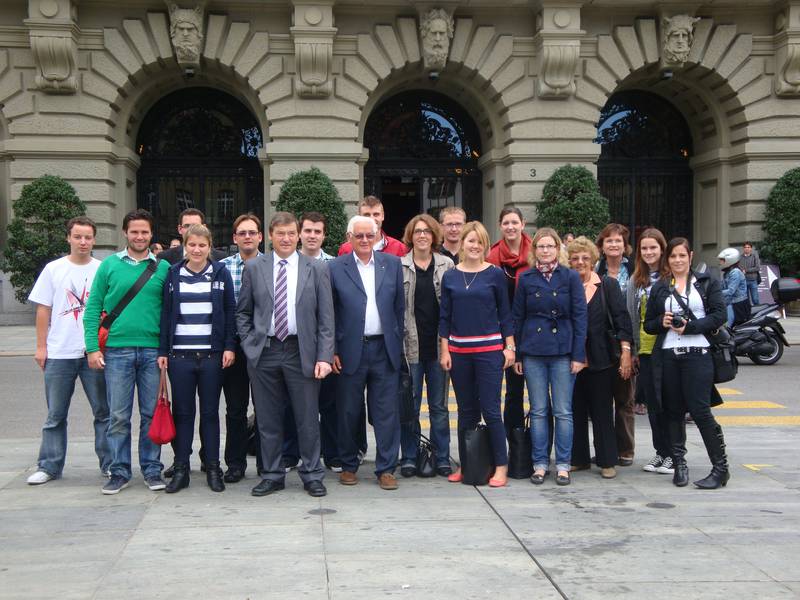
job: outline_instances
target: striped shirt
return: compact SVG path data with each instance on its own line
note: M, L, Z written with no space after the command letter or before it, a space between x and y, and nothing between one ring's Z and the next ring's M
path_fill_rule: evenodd
M200 273L193 273L184 266L180 267L178 296L179 304L179 313L174 336L173 348L177 350L211 350L212 322L212 305L211 290L213 269L211 263Z

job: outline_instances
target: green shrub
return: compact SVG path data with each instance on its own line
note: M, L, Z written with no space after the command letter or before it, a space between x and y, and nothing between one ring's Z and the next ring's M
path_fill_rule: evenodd
M277 211L285 211L293 213L299 218L304 212L315 211L322 213L326 218L326 239L322 249L336 257L339 247L345 238L347 223L347 218L344 205L336 188L329 177L317 168L313 166L311 169L294 173L288 178L281 188L275 207Z
M577 236L584 235L593 240L610 220L608 200L601 194L597 181L589 170L582 166L574 166L569 164L556 169L545 185L542 196L542 200L537 206L537 227L552 227L563 236L570 231Z
M57 176L45 175L22 187L21 196L13 202L14 217L8 228L8 240L2 269L11 273L10 281L14 289L17 300L25 302L37 278L47 263L69 252L65 227L66 223L73 217L85 214L86 206L78 197L73 187L63 179Z
M765 216L765 239L760 251L762 257L770 259L780 265L783 274L796 274L800 268L800 168L795 168L786 172L776 183L768 195Z

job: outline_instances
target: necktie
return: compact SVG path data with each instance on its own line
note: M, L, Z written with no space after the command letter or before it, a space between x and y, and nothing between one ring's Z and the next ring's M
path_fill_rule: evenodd
M274 313L275 329L275 335L280 341L284 341L288 334L287 284L287 279L286 266L288 261L285 258L279 261L279 269L275 289L275 309Z

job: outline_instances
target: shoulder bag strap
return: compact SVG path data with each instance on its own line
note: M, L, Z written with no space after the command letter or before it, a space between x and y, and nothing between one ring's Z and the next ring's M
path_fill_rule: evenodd
M157 268L157 261L150 260L146 268L138 278L133 285L110 313L108 313L99 326L109 329L116 319L144 286L155 272Z
M610 327L616 333L615 323L608 304L606 288L605 281L608 276L603 276L601 282L601 286L599 291L601 295L600 299L603 311L606 315L607 320Z

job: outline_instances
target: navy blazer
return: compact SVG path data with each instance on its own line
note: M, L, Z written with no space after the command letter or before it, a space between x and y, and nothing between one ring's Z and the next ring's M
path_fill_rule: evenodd
M525 356L570 356L572 361L584 362L586 357L587 307L583 285L577 273L559 264L548 283L539 270L533 267L520 275L512 310L518 361L522 361Z
M367 297L356 263L356 255L353 253L340 256L328 263L334 302L336 354L341 358L343 374L353 374L361 364ZM384 337L385 345L389 360L394 369L400 369L404 326L404 315L405 305L403 279L400 258L380 252L374 252L375 270L376 301Z

